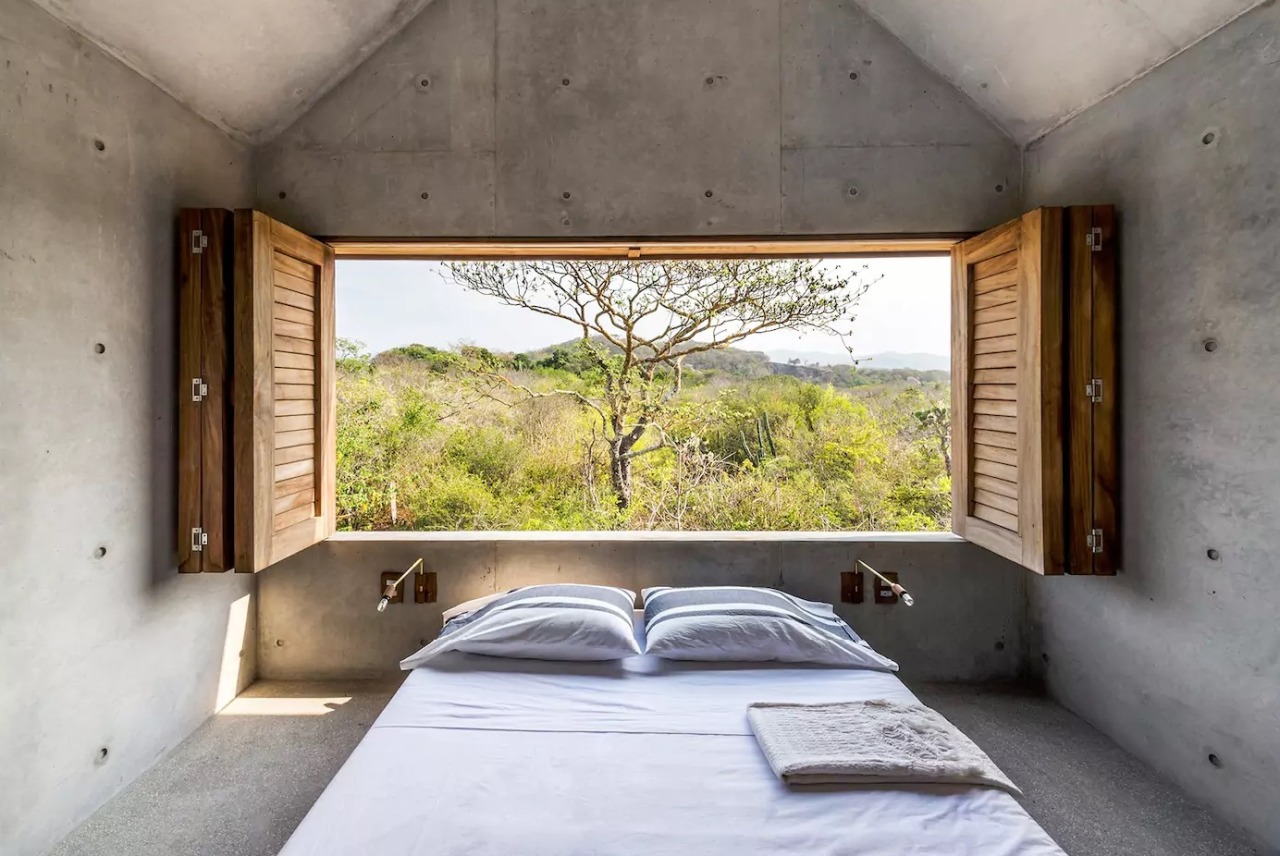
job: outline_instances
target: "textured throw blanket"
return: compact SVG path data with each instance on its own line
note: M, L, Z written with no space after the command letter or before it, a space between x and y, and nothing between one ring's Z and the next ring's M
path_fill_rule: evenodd
M825 784L968 784L998 787L1018 796L1021 792L980 748L941 715L924 705L877 700L815 704L758 703L748 706L749 723L772 769L785 782L792 785Z

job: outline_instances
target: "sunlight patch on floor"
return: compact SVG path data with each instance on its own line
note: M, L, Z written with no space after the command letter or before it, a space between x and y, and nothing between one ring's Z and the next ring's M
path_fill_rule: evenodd
M269 697L241 696L233 700L218 713L222 716L316 716L324 715L351 701L352 696L318 697Z

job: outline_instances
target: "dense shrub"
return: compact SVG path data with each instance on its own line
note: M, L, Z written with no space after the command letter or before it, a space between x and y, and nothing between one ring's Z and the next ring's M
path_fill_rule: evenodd
M718 368L693 374L666 423L672 447L635 459L633 505L619 512L612 494L598 416L564 395L530 398L514 390L502 397L480 391L466 367L479 363L538 393L567 388L596 393L590 362L571 349L558 349L539 359L474 350L466 354L410 345L371 358L350 343L342 343L338 368L338 503L340 528L353 530L404 529L435 530L468 529L912 530L945 529L950 525L950 480L938 434L938 419L946 419L947 383L883 374L879 383L833 385L785 374L763 374L754 362L741 375Z

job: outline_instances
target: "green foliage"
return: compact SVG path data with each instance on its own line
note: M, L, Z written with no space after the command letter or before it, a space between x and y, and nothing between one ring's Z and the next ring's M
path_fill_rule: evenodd
M497 427L483 427L476 431L451 433L445 443L443 449L446 460L487 484L499 484L510 480L521 463L522 445L519 440L508 435Z
M336 361L339 369L352 374L359 374L369 370L372 365L370 355L365 351L366 345L362 342L347 338L338 337L336 341Z
M448 351L416 343L391 349L378 355L374 361L381 366L407 361L421 363L431 371L443 374L464 364L462 356Z
M585 376L597 370L601 357L608 352L589 340L583 339L563 345L554 346L550 352L537 361L536 367L567 372L581 376Z
M784 372L759 375L753 361L742 361L742 374L722 369L688 373L668 419L670 447L634 459L632 503L620 511L613 495L599 416L568 396L468 397L476 364L511 377L537 394L569 389L598 395L602 362L616 357L592 342L573 343L533 355L506 355L468 346L452 352L414 344L369 357L358 343L341 342L338 351L338 503L340 528L351 530L574 530L621 529L752 530L938 530L950 528L948 385L913 373L879 382L847 387L827 377L815 382Z

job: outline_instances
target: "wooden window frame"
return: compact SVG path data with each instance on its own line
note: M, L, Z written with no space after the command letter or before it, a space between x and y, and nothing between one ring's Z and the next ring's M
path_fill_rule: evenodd
M384 259L449 261L598 260L606 259L665 260L688 258L715 258L890 257L944 255L970 235L952 233L911 236L878 235L858 236L817 236L789 239L744 236L709 239L686 238L600 239L453 239L429 240L406 238L371 239L331 237L319 239L332 246L338 259Z
M981 235L901 235L774 237L600 239L445 239L312 237L253 210L235 212L235 285L232 342L235 380L227 396L234 404L234 503L236 571L255 572L331 535L336 530L336 438L334 292L333 272L335 259L488 260L746 258L951 256L954 263L950 304L953 321L951 364L954 532L962 537L1040 573L1115 573L1115 555L1089 559L1063 528L1103 519L1111 544L1119 540L1116 533L1115 280L1114 250L1104 257L1084 255L1075 241L1081 228L1104 233L1109 246L1114 233L1114 211L1102 206L1085 218L1073 209L1041 209ZM1019 263L1021 279L1033 289L1019 315L1019 332L1043 359L1018 368L1018 385L1036 405L1019 408L1019 435L1038 437L1040 443L1017 447L1019 463L1036 474L1035 484L1020 482L1018 505L1037 523L1014 537L969 514L969 347L957 337L954 319L968 311L967 292L954 271L990 241L1006 240L1016 226L1021 241L1033 221L1046 240L1028 243ZM274 420L270 294L255 294L256 283L269 282L275 247L283 247L322 270L325 329L317 331L316 516L280 531L272 531ZM1076 383L1083 375L1104 376L1112 391L1108 406L1090 411L1063 404L1062 382ZM1072 281L1083 270L1091 271L1091 303L1081 291L1063 294L1064 252ZM1062 337L1063 313L1100 324L1102 330ZM192 497L184 498L180 477L179 517L184 526L191 516ZM1066 210L1072 243L1066 248L1051 236L1062 235L1062 211ZM1066 425L1087 427L1088 442L1071 442ZM1066 493L1088 496L1088 513L1079 503L1064 511ZM1045 431L1045 424L1063 424L1063 431ZM179 465L180 475L192 468L185 458ZM197 570L188 558L182 570ZM181 271L189 280L197 271Z

